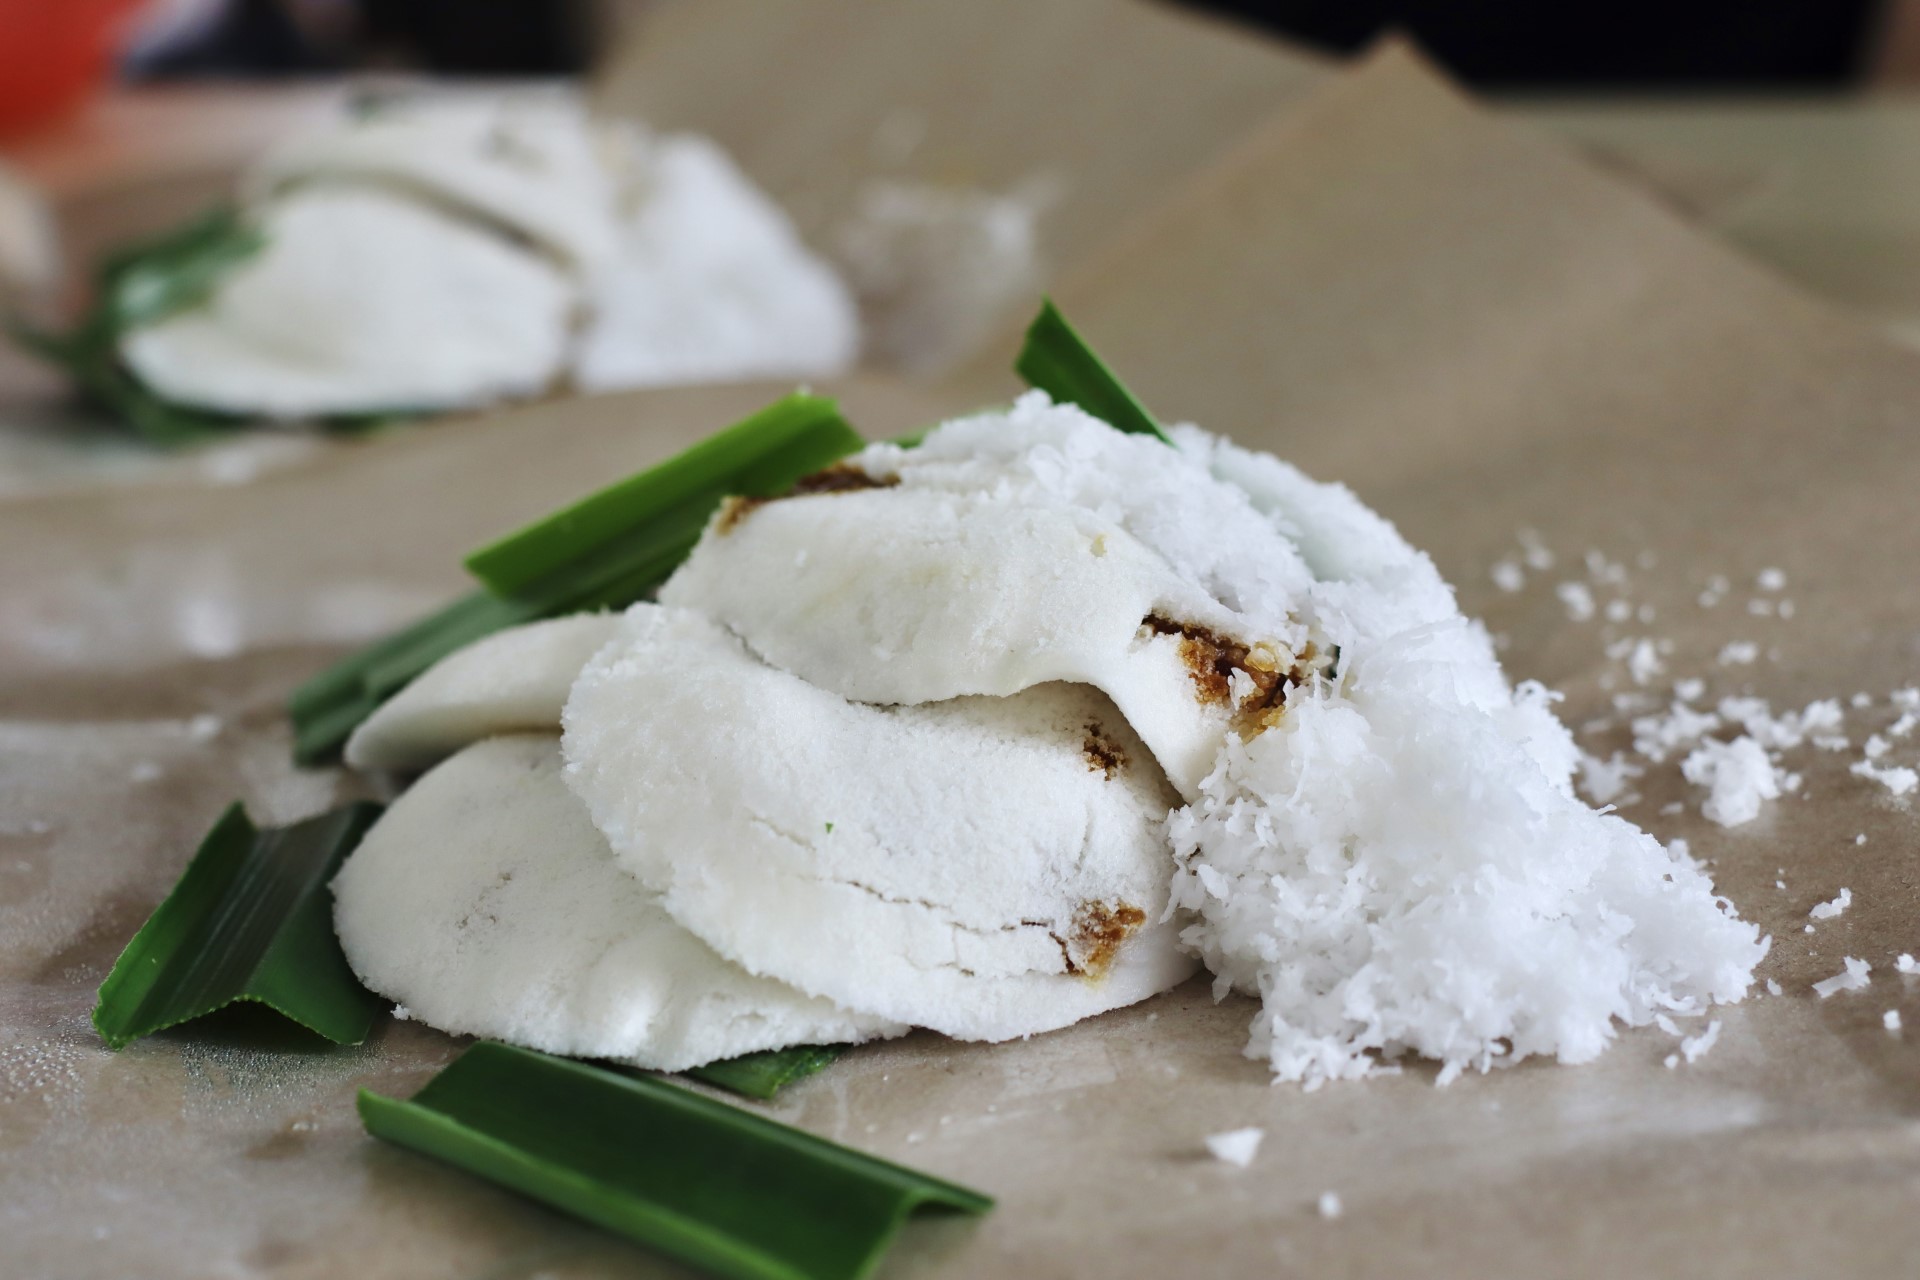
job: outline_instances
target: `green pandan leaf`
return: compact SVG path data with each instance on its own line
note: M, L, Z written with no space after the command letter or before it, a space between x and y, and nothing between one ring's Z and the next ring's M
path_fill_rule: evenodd
M290 700L297 763L313 764L335 756L357 726L384 701L444 656L492 632L537 619L602 608L620 608L646 597L687 558L717 507L729 496L768 497L786 491L798 480L863 447L864 441L841 417L833 401L795 393L647 471L640 472L475 552L466 562L483 586L438 613L340 662L302 685Z
M18 324L9 329L11 337L25 349L62 368L80 392L147 439L168 446L190 443L229 431L244 420L239 417L169 401L139 380L120 358L119 345L126 334L204 302L225 275L264 247L264 235L230 206L220 206L166 235L129 246L106 259L99 272L93 305L72 331L58 335Z
M757 1100L771 1100L786 1086L818 1072L839 1058L845 1052L845 1046L802 1046L752 1053L691 1069L683 1074L708 1084Z
M729 1280L854 1280L868 1274L906 1218L921 1210L983 1214L993 1206L984 1195L832 1143L653 1077L638 1077L495 1043L479 1043L406 1102L362 1090L358 1107L370 1133L428 1154Z
M1166 441L1168 437L1139 399L1122 383L1084 341L1050 300L1044 300L1040 311L1029 328L1014 368L1031 386L1045 391L1057 402L1075 404L1093 416L1124 432L1152 435Z
M771 497L791 487L797 480L861 448L865 443L841 417L834 401L796 392L659 464L578 501L469 555L465 566L487 588L500 596L537 594L554 575L579 576L582 564L612 552L617 559L643 558L646 550L681 546L690 531L695 539L721 501L728 496Z
M237 803L216 822L171 892L128 944L100 989L92 1023L111 1049L118 1050L133 1040L246 1000L263 1004L335 1043L359 1043L367 1034L382 1003L359 984L343 956L333 930L327 882L380 812L379 805L359 802L285 828L258 830Z

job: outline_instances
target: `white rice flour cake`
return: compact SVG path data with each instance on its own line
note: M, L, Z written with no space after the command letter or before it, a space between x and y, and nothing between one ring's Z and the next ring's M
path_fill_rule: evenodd
M566 382L587 390L844 372L857 358L860 341L856 304L832 268L804 244L787 216L710 141L692 136L654 136L632 122L595 119L568 93L439 92L375 101L273 148L241 181L245 215L264 234L265 248L218 281L206 302L127 336L121 353L137 374L169 400L277 420L389 410L445 410L535 395Z
M1130 715L1152 678L1126 666L1173 622L1197 622L1232 703L1203 763L1192 708L1185 733L1169 732L1157 708L1134 721L1190 801L1166 825L1178 871L1171 914L1222 990L1239 989L1263 1000L1249 1049L1283 1078L1308 1083L1366 1074L1406 1052L1441 1060L1444 1078L1545 1053L1576 1063L1599 1054L1618 1027L1742 998L1766 945L1693 864L1619 818L1592 811L1571 790L1575 748L1539 686L1511 687L1482 628L1465 618L1431 562L1346 491L1191 428L1176 429L1174 445L1122 433L1033 392L1010 409L945 424L914 449L875 445L849 463L863 486L723 512L662 598L712 613L770 661L849 698L910 703L1075 677L1101 684Z
M840 1043L897 1034L905 1028L848 1012L731 965L671 919L639 881L617 868L607 845L563 782L557 740L549 734L494 738L469 747L420 779L371 829L334 881L336 926L349 963L371 989L406 1006L410 1015L444 1030L488 1036L556 1053L618 1060L675 1071L748 1052L800 1044Z
M671 916L733 962L860 1012L969 1039L999 1040L1049 1030L1171 987L1194 971L1164 919L1170 862L1160 827L1174 796L1109 701L1087 688L1047 684L1012 698L966 698L899 710L857 704L762 662L716 623L689 611L640 604L629 611L621 638L594 657L575 685L564 715L567 779L627 870L656 893Z
M424 767L482 738L517 731L556 730L572 683L588 659L616 633L620 618L613 614L580 614L508 628L463 647L435 664L375 711L351 736L343 753L348 764L358 769L410 769Z
M234 267L205 303L135 331L122 340L122 355L140 378L169 399L219 411L284 419L383 410L455 408L539 392L556 378L566 361L575 289L559 267L441 209L393 192L369 188L316 188L290 194L257 212L265 243L258 254Z

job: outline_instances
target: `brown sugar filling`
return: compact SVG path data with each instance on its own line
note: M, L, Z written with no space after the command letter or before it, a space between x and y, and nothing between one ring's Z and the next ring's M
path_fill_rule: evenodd
M1102 978L1111 967L1120 946L1146 923L1146 912L1139 907L1123 902L1113 904L1097 901L1081 903L1072 919L1072 932L1062 946L1068 973L1095 979Z
M1178 621L1155 613L1142 620L1142 626L1154 633L1179 637L1179 653L1193 682L1199 702L1232 708L1244 722L1261 729L1270 726L1284 709L1286 690L1304 683L1313 672L1329 669L1314 643L1309 642L1300 655L1278 655L1271 649L1253 647L1194 623ZM1238 670L1252 682L1254 689L1235 706L1232 700L1232 675Z
M1103 773L1107 780L1114 780L1128 763L1124 750L1109 738L1098 723L1089 721L1086 726L1086 736L1083 743L1083 753L1092 771Z
M837 463L798 479L789 490L772 498L732 497L725 500L717 529L721 533L729 532L753 511L766 503L791 498L897 487L899 478L878 478L849 463Z

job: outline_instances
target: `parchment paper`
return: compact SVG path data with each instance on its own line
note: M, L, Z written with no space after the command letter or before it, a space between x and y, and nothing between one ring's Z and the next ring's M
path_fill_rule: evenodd
M1920 680L1920 600L1914 594L1920 362L1701 237L1660 206L1541 139L1469 107L1406 54L1388 51L1242 145L1062 288L1063 305L1159 413L1195 419L1351 484L1434 555L1505 642L1511 672L1556 684L1592 748L1620 745L1611 694L1638 689L1604 647L1618 637L1669 640L1668 675L1790 704L1863 690L1874 706L1849 713L1855 743L1890 717L1885 694ZM351 783L289 768L279 698L332 654L457 586L456 555L484 535L669 451L766 398L772 387L633 395L542 406L360 446L244 487L16 500L0 516L0 1274L27 1276L553 1276L677 1274L670 1265L364 1135L351 1111L354 1086L409 1093L459 1047L411 1023L386 1023L358 1050L305 1051L259 1025L189 1028L107 1054L85 1024L93 987L222 804L239 794L267 821L318 809ZM1764 973L1784 990L1723 1011L1719 1044L1699 1062L1668 1068L1672 1037L1635 1032L1591 1066L1530 1065L1437 1088L1431 1070L1301 1094L1240 1055L1251 1004L1211 1002L1201 984L1064 1032L1006 1046L960 1046L926 1034L858 1051L770 1108L781 1119L993 1192L1001 1207L984 1221L911 1226L883 1269L888 1276L1897 1276L1920 1254L1920 1053L1880 1024L1897 1007L1920 1036L1920 998L1889 962L1919 947L1914 814L1845 768L1854 752L1796 755L1805 786L1737 831L1708 826L1670 764L1638 780L1630 815L1712 861L1720 888L1777 939ZM831 389L874 436L1010 391L1011 335L962 379L927 392L864 379ZM1624 595L1650 620L1570 622L1553 587L1588 575L1587 550L1624 566ZM1513 594L1488 580L1526 526L1558 557ZM1242 1172L1205 1157L1203 1135L1248 1124L1268 1131L1258 1160ZM1849 954L1875 965L1870 991L1818 1001L1808 989ZM1767 566L1788 577L1769 618L1746 611ZM1845 885L1855 905L1806 935L1807 910ZM1715 655L1734 639L1759 643L1759 662L1721 667ZM1696 597L1715 572L1733 584L1712 609ZM1324 1191L1341 1197L1342 1217L1315 1212Z

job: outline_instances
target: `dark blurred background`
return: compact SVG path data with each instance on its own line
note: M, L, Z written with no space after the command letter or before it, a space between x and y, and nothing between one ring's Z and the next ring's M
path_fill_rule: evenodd
M1393 28L1409 33L1459 77L1482 88L1540 90L1703 90L1843 87L1875 80L1911 78L1920 68L1913 50L1920 0L1186 0L1190 3L1326 51L1351 52ZM644 12L645 0L161 0L149 12L130 67L140 76L247 75L390 66L460 73L529 74L583 70L607 29Z

